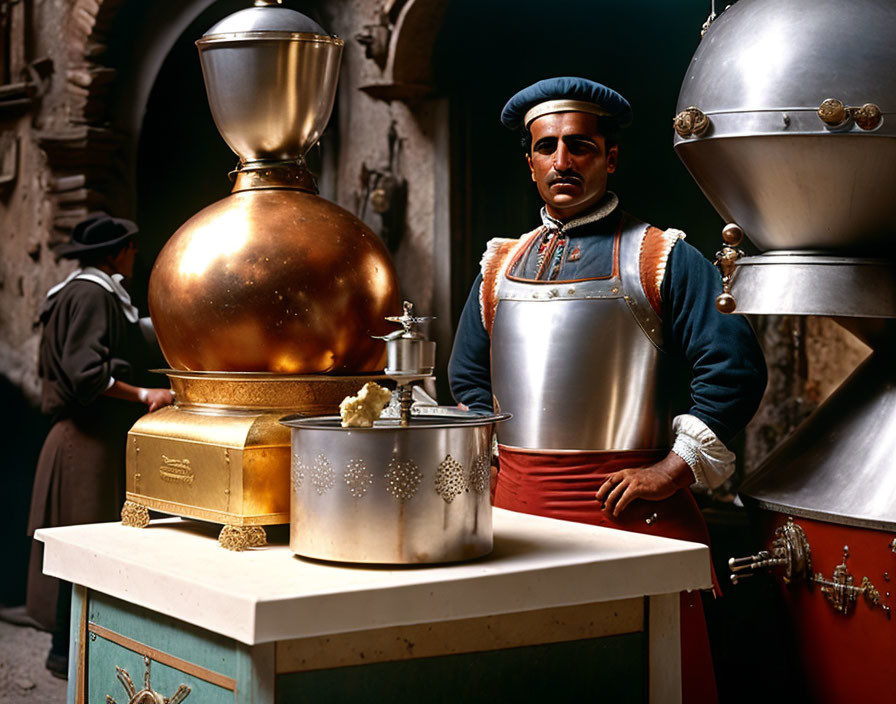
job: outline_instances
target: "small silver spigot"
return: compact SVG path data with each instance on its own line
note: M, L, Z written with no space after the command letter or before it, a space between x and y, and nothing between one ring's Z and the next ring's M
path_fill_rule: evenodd
M731 582L736 585L740 580L753 576L758 570L771 569L780 566L784 567L783 579L787 583L797 579L811 575L812 566L810 549L805 533L801 527L793 522L792 518L788 518L785 524L776 529L775 537L770 546L770 550L763 550L754 555L739 558L731 557L728 562Z
M398 383L401 425L406 426L410 417L410 412L413 401L411 383L432 375L435 363L435 342L429 341L417 327L431 321L432 317L413 315L413 303L404 300L402 316L389 316L386 320L400 324L402 329L378 338L386 341L387 351L387 365L384 372Z

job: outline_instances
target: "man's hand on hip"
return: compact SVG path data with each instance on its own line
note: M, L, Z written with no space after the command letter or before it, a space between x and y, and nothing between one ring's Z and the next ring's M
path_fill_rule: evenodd
M670 452L663 460L651 466L640 468L628 468L609 475L596 493L596 500L603 504L603 509L618 517L633 500L639 498L652 501L657 501L667 499L680 489L688 486L694 482L694 475L688 464L675 453Z

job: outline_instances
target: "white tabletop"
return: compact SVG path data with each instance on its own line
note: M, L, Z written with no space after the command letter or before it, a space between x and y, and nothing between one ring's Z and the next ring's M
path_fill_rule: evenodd
M157 520L144 530L108 523L39 530L35 537L45 543L44 572L250 644L410 624L435 622L711 587L709 550L702 545L494 509L495 550L490 556L461 564L391 568L329 564L296 558L283 543L239 553L225 550L216 541L218 526L180 519Z

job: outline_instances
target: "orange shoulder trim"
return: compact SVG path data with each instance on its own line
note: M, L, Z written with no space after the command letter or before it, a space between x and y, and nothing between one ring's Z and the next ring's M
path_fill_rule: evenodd
M673 247L678 240L684 238L684 233L679 230L672 229L664 231L650 225L647 229L642 242L639 259L640 281L643 289L651 306L658 315L662 314L661 288L669 256Z
M479 293L480 309L483 325L490 337L498 301L498 288L500 280L505 274L515 255L530 243L533 236L540 232L541 228L537 229L517 239L495 238L489 241L480 263L482 282Z

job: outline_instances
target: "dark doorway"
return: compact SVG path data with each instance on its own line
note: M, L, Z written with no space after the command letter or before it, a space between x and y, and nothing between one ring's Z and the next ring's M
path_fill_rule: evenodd
M493 0L485 4L474 0L456 0L451 3L437 41L434 68L439 89L451 99L452 208L452 312L455 324L478 268L478 261L491 237L515 237L536 227L541 204L527 171L518 137L501 126L498 115L507 99L524 86L546 77L568 75L589 77L619 90L633 105L634 123L621 134L620 167L609 183L628 212L659 227L677 227L687 232L689 241L710 256L718 246L722 223L672 150L672 121L682 78L700 39L700 29L711 8L707 0L612 2L588 0Z

